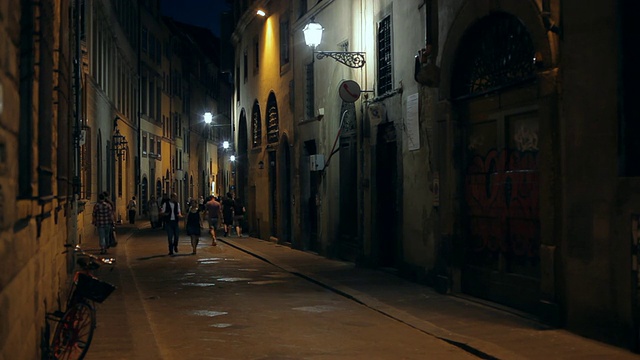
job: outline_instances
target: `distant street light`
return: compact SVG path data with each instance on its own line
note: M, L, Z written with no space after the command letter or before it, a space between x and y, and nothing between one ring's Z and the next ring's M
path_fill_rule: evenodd
M213 120L213 116L211 112L206 112L204 115L204 120L206 124L211 124Z

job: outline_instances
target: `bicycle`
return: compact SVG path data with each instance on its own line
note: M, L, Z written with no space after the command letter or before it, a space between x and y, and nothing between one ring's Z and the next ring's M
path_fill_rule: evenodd
M115 290L115 286L103 281L92 275L91 271L98 269L102 264L115 265L115 258L102 258L87 253L76 245L73 250L79 257L76 262L81 269L75 272L72 285L66 303L66 310L47 314L49 320L58 321L49 350L49 359L83 359L87 352L91 343L96 324L96 313L94 302L101 303ZM70 247L72 245L64 245Z

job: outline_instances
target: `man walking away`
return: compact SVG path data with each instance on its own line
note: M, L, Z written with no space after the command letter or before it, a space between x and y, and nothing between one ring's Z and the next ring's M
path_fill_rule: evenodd
M96 227L98 231L101 251L100 254L105 254L108 246L108 242L114 227L115 227L115 222L112 207L105 200L105 195L100 193L98 201L94 207L92 217L92 222Z
M220 211L221 207L220 203L216 200L214 196L210 196L208 200L205 204L209 226L209 232L211 236L212 240L212 246L217 246L216 232L216 228L218 225Z
M165 219L165 227L168 237L169 255L173 255L173 254L178 252L179 228L178 223L180 218L184 217L183 216L180 209L180 205L177 199L177 193L172 193L169 201L164 203L162 209L162 213Z

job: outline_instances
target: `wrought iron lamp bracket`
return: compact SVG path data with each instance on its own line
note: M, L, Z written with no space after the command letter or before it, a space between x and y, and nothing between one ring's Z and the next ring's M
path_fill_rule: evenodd
M362 68L365 64L365 52L346 52L342 51L340 52L318 51L314 51L318 60L322 59L326 57L330 57L343 64L349 67L354 68Z

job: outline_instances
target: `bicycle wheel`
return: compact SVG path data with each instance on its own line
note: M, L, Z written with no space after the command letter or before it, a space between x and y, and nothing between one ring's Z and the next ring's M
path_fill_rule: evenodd
M55 359L63 359L67 360L76 359L83 359L90 345L96 324L95 309L90 305L85 302L78 302L68 309L57 325L52 344L52 351Z

